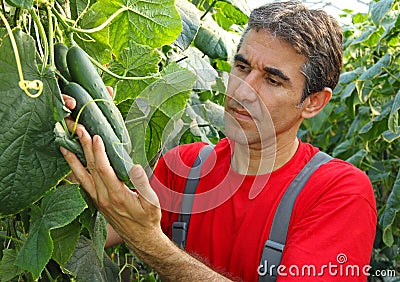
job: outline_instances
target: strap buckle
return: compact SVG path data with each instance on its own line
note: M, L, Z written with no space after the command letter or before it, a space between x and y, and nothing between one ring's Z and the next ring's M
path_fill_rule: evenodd
M180 247L180 248L185 249L186 247L186 241L188 226L186 222L181 222L177 221L172 224L172 241Z

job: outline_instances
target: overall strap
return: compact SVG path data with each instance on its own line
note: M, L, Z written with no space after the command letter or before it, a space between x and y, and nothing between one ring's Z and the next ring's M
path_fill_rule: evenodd
M264 246L259 268L258 267L259 281L265 281L269 282L276 281L277 275L277 269L280 264L284 247L285 247L288 228L294 204L298 195L314 171L318 169L320 165L326 163L333 158L327 154L319 151L305 166L290 184L282 198L275 213L270 232L269 237Z
M201 169L206 160L212 151L215 145L204 145L201 149L191 169L187 180L182 199L180 214L177 222L174 222L172 226L172 241L184 250L186 247L186 240L187 234L195 193L200 179L200 175Z

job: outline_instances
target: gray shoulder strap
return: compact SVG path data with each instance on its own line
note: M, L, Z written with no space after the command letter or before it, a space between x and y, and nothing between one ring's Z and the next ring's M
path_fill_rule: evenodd
M194 198L198 184L200 179L200 175L201 169L205 161L211 153L214 147L213 145L205 145L200 151L189 173L183 195L180 213L178 221L173 223L172 228L172 240L181 248L185 249L186 245L186 239Z
M305 166L290 184L282 198L275 213L270 232L269 237L264 246L259 268L258 267L259 281L275 281L277 277L277 268L280 264L283 250L285 246L288 228L294 204L298 195L307 182L311 175L323 164L331 160L333 158L327 154L319 151Z

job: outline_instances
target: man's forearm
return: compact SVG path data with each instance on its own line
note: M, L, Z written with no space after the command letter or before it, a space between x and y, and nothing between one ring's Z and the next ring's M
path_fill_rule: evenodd
M229 279L216 272L175 245L164 233L154 236L159 238L153 238L156 244L150 244L141 250L127 240L126 243L134 252L137 256L151 267L166 281L230 281Z

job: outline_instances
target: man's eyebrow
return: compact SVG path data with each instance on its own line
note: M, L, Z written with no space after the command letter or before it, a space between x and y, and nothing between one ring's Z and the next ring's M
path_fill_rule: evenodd
M286 75L279 69L270 67L265 67L264 69L266 72L271 74L277 76L286 81L290 81L290 78Z
M234 57L234 61L238 61L244 63L248 65L250 65L249 61L241 54L236 54Z
M277 76L282 79L286 81L290 81L290 78L286 75L279 69L271 67L265 67L264 70L267 73ZM234 61L238 61L248 65L250 65L250 62L241 54L236 54L234 57Z

